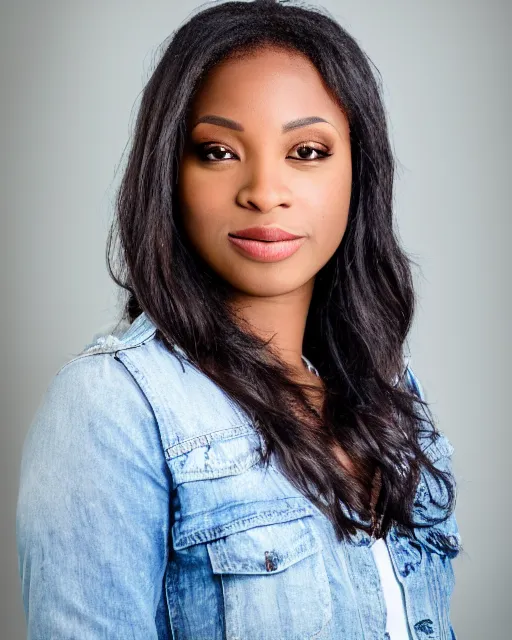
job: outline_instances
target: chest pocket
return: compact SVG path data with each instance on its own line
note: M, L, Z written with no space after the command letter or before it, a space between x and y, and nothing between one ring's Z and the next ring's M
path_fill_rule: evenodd
M177 517L172 529L175 573L171 598L177 612L182 611L193 602L204 602L206 592L214 596L210 600L217 603L217 609L204 614L220 621L225 630L210 631L208 637L224 637L231 640L286 638L292 640L304 640L315 637L327 624L332 616L331 593L322 550L322 541L314 523L312 506L301 494L283 494L273 469L264 469L258 459L264 443L252 425L243 425L216 432L173 448L169 453L168 463L175 478ZM197 619L197 630L190 629L190 638L204 637L205 621ZM187 566L195 573L195 580L189 580L185 574ZM180 626L179 612L175 617L175 625Z

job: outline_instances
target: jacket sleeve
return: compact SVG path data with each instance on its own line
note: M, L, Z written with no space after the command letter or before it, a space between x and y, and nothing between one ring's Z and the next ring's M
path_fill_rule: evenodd
M444 522L425 529L417 529L415 533L431 550L439 552L452 558L456 557L462 549L462 542L455 511L454 509ZM438 435L433 441L429 435L420 439L424 451L436 468L449 474L456 501L458 489L453 469L452 457L454 452L454 447L442 430L437 429ZM420 513L439 519L445 512L444 507L438 508L437 502L442 505L447 502L448 494L445 486L435 481L430 474L424 474L420 482L417 497L417 505L421 508ZM426 401L425 393L420 381L408 365L407 374L409 383L414 393L422 400ZM425 420L426 432L432 430Z
M169 527L169 473L152 410L141 390L124 366L109 353L79 357L69 362L54 376L41 401L24 442L16 517L16 535L21 586L29 640L110 639L156 640L158 634L155 618L160 601L166 564Z

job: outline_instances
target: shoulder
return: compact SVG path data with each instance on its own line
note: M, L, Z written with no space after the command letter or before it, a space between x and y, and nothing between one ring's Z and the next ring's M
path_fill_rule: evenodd
M71 438L71 432L85 439L94 438L96 434L126 442L130 439L141 446L140 438L146 438L147 445L167 449L180 439L188 436L192 425L218 425L218 420L230 418L231 413L220 389L191 362L181 347L175 345L170 349L159 338L154 324L144 312L132 324L111 331L101 332L79 353L62 365L51 381L45 393L29 436L40 443L44 438L55 439L57 432L62 440ZM155 434L160 438L157 444Z
M152 478L155 485L166 487L168 473L158 425L153 406L138 381L120 359L115 357L117 348L124 348L112 339L98 342L95 351L86 350L63 365L52 378L45 390L25 436L21 460L21 495L38 493L37 485L58 488L59 483L71 483L73 479L89 477L96 485L114 482L112 478L134 478L138 470L144 469L147 476ZM122 342L127 345L138 340Z
M154 360L160 357L176 361L185 353L177 345L172 349L177 353L171 353L157 338L157 328L146 314L142 313L130 324L124 321L119 322L102 331L97 332L89 343L84 346L82 350L64 363L57 371L52 382L53 387L76 389L80 394L95 393L102 397L121 391L134 394L137 390L141 394L140 381L127 364L127 353L136 357L137 361L146 367L158 366Z
M136 446L157 446L154 411L139 383L116 355L120 350L132 348L154 338L154 329L142 317L138 323L133 323L122 332L97 334L92 342L58 369L44 391L26 437L25 452L27 456L29 451L41 453L42 448L56 452L60 446L71 455L70 446L93 447L101 442L114 448L126 446L129 441Z
M85 402L90 407L100 407L103 403L113 409L121 400L124 404L128 399L141 406L145 404L138 385L129 372L116 355L121 350L135 348L154 338L156 329L144 316L139 316L135 322L130 325L119 323L111 329L96 333L91 341L76 355L63 364L54 376L47 390L47 394L59 396L64 403L73 398L74 407L85 409Z
M76 361L93 355L102 354L114 354L121 350L139 347L151 341L155 340L157 330L154 324L145 313L141 313L131 324L126 321L122 320L94 334L90 342L86 344L80 352L63 364L58 373Z
M99 352L86 358L83 354L75 357L64 364L51 379L44 396L44 402L52 404L54 410L59 408L68 407L77 417L86 411L90 413L94 411L108 411L112 413L123 409L129 403L132 409L138 407L140 412L148 413L150 409L137 382L123 364L110 352Z
M170 350L158 337L158 328L144 311L131 324L123 320L95 334L90 342L77 354L64 363L56 374L60 375L68 367L77 368L77 361L90 360L91 365L86 365L94 368L95 356L108 355L113 359L126 363L132 359L145 366L158 368L165 359L167 367L171 362L174 369L178 369L190 364L189 359L182 348L175 343Z

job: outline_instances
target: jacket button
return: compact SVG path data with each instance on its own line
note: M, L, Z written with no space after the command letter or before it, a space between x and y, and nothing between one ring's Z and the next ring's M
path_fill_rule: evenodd
M266 570L267 572L274 571L277 569L277 559L274 553L273 552L265 551L265 564Z

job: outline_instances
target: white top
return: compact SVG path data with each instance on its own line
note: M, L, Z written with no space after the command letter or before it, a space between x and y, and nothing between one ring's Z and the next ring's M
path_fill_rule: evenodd
M410 640L409 636L405 610L403 599L402 588L395 575L388 549L386 544L383 538L379 538L372 543L371 547L373 554L380 576L381 583L385 599L387 612L386 629L390 636L391 640Z

